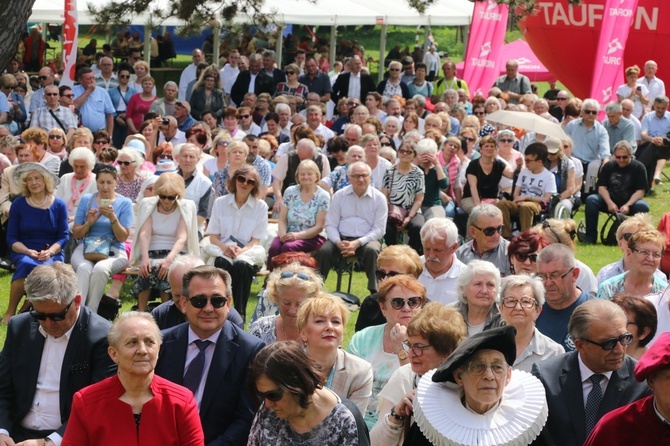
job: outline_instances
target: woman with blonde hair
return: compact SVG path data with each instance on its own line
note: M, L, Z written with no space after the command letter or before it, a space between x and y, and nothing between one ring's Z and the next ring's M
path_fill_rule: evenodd
M323 285L322 278L312 269L297 263L293 263L281 268L275 269L269 276L266 288L268 300L278 304L279 315L264 316L258 319L249 327L249 332L268 344L278 341L296 341L300 339L300 334L297 323L298 310L305 300L320 296Z
M214 156L203 163L203 174L212 180L217 172L225 168L228 162L227 155L227 148L233 141L229 134L221 132L212 140L212 147L209 154Z
M48 134L48 146L47 151L51 154L58 156L62 161L67 155L67 137L64 131L59 127L55 127L50 130Z
M141 92L142 90L141 80L146 76L150 74L150 68L148 63L142 60L136 62L133 66L134 73L131 77L131 80L127 86L137 92ZM155 84L151 93L155 96L156 94Z
M649 96L649 91L645 85L637 83L637 82L641 69L636 65L625 68L624 72L625 73L626 83L619 86L616 93L617 95L618 102L628 99L632 101L634 105L633 114L635 117L641 120L645 112L645 106L649 104L648 94Z
M373 376L371 364L339 348L343 341L344 331L349 318L349 311L340 298L326 294L305 300L298 311L297 324L301 340L308 356L315 360L321 367L321 371L327 378L325 385L341 396L354 402L360 411L364 413L367 407L372 388Z
M228 194L227 183L233 177L234 173L246 163L246 159L249 153L249 148L246 143L239 141L232 141L225 149L227 162L225 167L215 172L212 182L212 186L214 194L213 199L223 196Z

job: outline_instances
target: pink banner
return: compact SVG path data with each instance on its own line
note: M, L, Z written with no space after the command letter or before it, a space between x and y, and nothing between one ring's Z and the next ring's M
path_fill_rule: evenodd
M599 101L603 107L609 102L617 100L616 91L618 87L624 83L623 64L624 51L637 5L638 0L607 0L603 12L603 18L594 65L592 85L590 97ZM601 120L605 116L604 107L598 115Z
M469 39L466 54L464 59L465 65L462 78L467 82L471 96L481 94L486 97L495 80L499 75L501 62L500 58L506 31L508 15L508 4L499 4L494 0L474 1L475 5L469 35Z
M65 0L63 32L63 55L64 71L61 80L60 85L65 85L72 86L74 82L76 65L78 40L78 31L77 4L76 0Z

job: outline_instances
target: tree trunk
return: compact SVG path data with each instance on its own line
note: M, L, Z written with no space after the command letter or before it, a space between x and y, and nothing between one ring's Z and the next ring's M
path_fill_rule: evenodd
M3 42L0 46L0 67L4 70L8 65L11 58L15 56L19 43L23 34L26 30L26 25L30 16L35 0L9 0L2 3L2 7L0 11L0 42Z

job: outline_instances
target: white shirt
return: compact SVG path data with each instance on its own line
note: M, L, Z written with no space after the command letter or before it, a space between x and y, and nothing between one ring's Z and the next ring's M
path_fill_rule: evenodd
M328 239L335 243L342 240L342 237L353 237L359 239L361 245L381 239L386 231L386 223L388 212L386 198L380 191L370 185L360 198L353 190L353 186L349 185L339 190L333 195L330 208L327 214L325 226Z
M186 67L181 74L179 84L178 95L178 99L181 101L186 99L186 94L189 83L196 78L197 66L192 63ZM141 91L141 89L137 91Z
M589 378L593 375L596 374L587 367L582 360L581 355L582 354L578 354L578 361L580 370L580 374L582 382L583 402L586 407L587 398L589 394L593 388L593 385ZM610 379L613 372L609 371L604 373L600 373L605 377L600 381L600 385L603 397L604 397L606 389Z
M220 71L220 75L223 83L224 90L226 94L230 94L233 85L239 73L239 68L230 66L230 64L226 64Z
M179 144L182 144L187 142L186 140L185 133L177 129L176 133L170 141L168 141L172 143L173 147ZM165 135L161 132L159 132L159 144L165 141Z
M656 97L665 95L665 86L663 81L655 76L650 80L643 76L637 80L638 84L646 86L648 90L648 98L649 102L646 107L647 110L651 110L654 100Z
M209 337L202 340L211 342L204 351L205 353L205 360L202 377L198 388L194 395L194 396L200 409L201 402L204 391L205 384L207 380L209 370L212 360L217 341L220 335L221 330L218 331ZM184 373L186 374L191 363L196 357L200 351L194 341L201 340L192 330L189 325L188 334L188 345Z
M207 233L218 235L220 241L224 244L237 244L230 238L233 237L244 245L248 244L252 238L263 240L267 233L268 221L267 214L268 208L264 201L254 198L250 195L248 199L242 207L238 208L236 203L234 194L228 194L216 199L213 206L209 224L207 228Z
M372 171L372 184L376 189L381 190L383 186L383 179L385 174L387 170L393 168L391 162L382 157L378 157L377 165Z
M520 196L527 196L542 197L548 193L556 193L557 191L555 179L554 175L545 168L540 172L536 174L531 172L528 168L523 168L520 172L515 186L520 188Z
M249 134L256 136L257 136L261 133L261 129L260 128L253 120L249 128L250 129L243 129L241 125L238 125L238 128L243 132L248 135Z
M250 79L248 88L248 92L251 93L255 93L255 81L258 75L258 73L256 74L252 74L254 73L250 72Z
M662 293L655 293L644 297L648 300L655 306L657 313L657 329L654 338L649 342L648 347L651 347L657 338L663 333L670 331L670 286Z
M441 303L447 305L458 301L457 286L458 277L460 276L466 265L456 258L455 254L452 254L452 265L450 269L441 275L434 278L425 266L426 264L425 256L421 256L421 260L424 266L423 273L419 276L418 281L426 287L426 297L432 301Z
M360 72L356 75L350 72L350 78L348 92L348 98L356 98L360 99L361 91L361 74Z

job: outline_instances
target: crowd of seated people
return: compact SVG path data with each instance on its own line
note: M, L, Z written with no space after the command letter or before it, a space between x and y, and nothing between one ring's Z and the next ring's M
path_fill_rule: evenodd
M78 66L75 86L58 88L52 68L41 67L40 87L24 105L25 121L0 93L0 120L10 112L21 126L0 126L0 205L1 267L13 271L9 301L2 322L9 325L0 368L0 444L39 439L45 444L106 444L115 425L118 437L199 445L208 444L427 444L429 413L411 409L423 403L421 389L429 381L448 381L462 389L454 403L471 414L504 413L504 396L523 384L541 389L536 415L541 428L517 433L539 444L583 444L605 414L651 395L659 376L647 371L648 383L633 380L639 369L628 355L650 362L670 324L668 276L660 270L667 242L664 227L653 228L645 196L658 182L658 165L670 156L668 99L652 69L641 79L633 68L603 124L596 119L603 104L556 90L539 99L514 60L485 96L472 96L450 60L418 62L406 58L389 63L387 80L375 83L358 53L346 58L339 73L299 48L290 62L280 67L273 51L261 49L246 55L230 48L222 68L207 65L199 48L178 81L156 86L148 64L135 58L137 38L119 35L116 47L128 49L128 60L114 65L113 57L99 57L94 67ZM596 243L599 212L628 215L616 234L622 257L596 273L576 257L577 225L570 217L582 203L586 212L584 243ZM367 291L347 351L341 348L350 311L323 284L333 271L339 273L349 265L364 272ZM496 110L535 113L565 128L565 140L487 121ZM163 411L182 411L164 431L147 433L142 429L156 414L155 404ZM113 389L131 409L91 421ZM124 282L130 281L138 312L124 313L113 324ZM269 269L257 309L247 307L254 276ZM499 382L495 394L484 397L472 387L478 379ZM90 350L71 360L71 343L88 336ZM641 116L640 139L618 130ZM41 332L28 354L22 339ZM59 382L61 366L80 370ZM656 406L657 414L668 419L665 406ZM20 82L10 74L0 84ZM627 119L627 100L636 106ZM631 88L645 80L651 87ZM153 310L158 326L145 312ZM47 405L45 417L34 414Z

